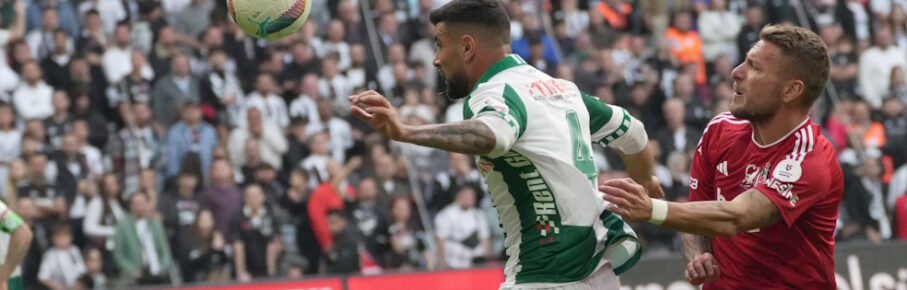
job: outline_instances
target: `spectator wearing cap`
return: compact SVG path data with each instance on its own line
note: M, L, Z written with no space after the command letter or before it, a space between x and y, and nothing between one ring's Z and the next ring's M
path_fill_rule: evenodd
M53 114L52 98L53 88L46 84L42 79L43 74L39 65L33 61L29 61L23 64L22 71L23 82L14 92L12 96L12 100L18 114L23 120L36 119L45 119L49 117Z
M196 100L188 100L183 104L181 120L172 126L169 131L167 140L168 144L168 151L167 176L174 176L182 170L191 170L201 172L203 176L207 176L208 169L211 165L212 157L212 153L217 142L217 136L214 127L202 120L201 110ZM197 163L191 168L185 168L184 164L192 164L193 158Z

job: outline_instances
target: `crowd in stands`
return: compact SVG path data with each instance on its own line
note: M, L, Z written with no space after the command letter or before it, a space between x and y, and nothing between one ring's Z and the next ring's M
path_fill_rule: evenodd
M389 98L409 125L461 121L463 101L443 98L444 82L433 65L435 32L427 13L449 0L313 0L310 17L298 34L270 43L244 34L231 20L224 0L0 0L0 197L26 220L36 234L21 270L26 289L119 289L133 285L164 285L293 278L348 274L464 268L504 261L502 230L472 157L389 141L349 115L347 95L374 89ZM656 173L670 200L681 201L688 197L690 159L704 128L714 115L726 111L734 93L731 71L759 38L760 28L771 22L807 26L821 35L829 47L832 81L811 116L836 147L845 176L845 189L836 236L838 244L907 239L907 51L907 0L597 0L508 0L513 51L532 65L552 75L575 82L584 91L607 103L621 105L644 123L658 162ZM645 223L635 226L649 257L680 252L677 234ZM627 176L615 150L594 146L599 181Z

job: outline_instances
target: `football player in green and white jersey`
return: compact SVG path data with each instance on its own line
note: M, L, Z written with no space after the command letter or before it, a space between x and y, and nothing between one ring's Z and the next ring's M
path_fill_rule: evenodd
M597 188L597 174L590 150L593 142L618 149L633 181L644 186L650 196L660 197L664 195L653 174L654 162L643 125L621 108L609 105L583 93L572 82L553 78L527 64L518 56L510 53L510 23L503 4L494 0L454 0L430 13L430 21L435 25L438 50L434 62L446 79L448 97L454 99L465 98L464 121L437 125L413 126L404 125L386 98L372 91L351 96L351 112L394 140L475 155L506 236L504 242L508 259L504 269L506 278L500 289L619 289L618 275L633 266L641 254L639 242L631 228L610 211Z
M0 267L0 290L24 290L21 278L21 270L19 266L27 253L32 240L32 233L29 227L18 214L9 209L7 205L2 201L0 201L0 230L4 234L0 234L0 257L3 257Z

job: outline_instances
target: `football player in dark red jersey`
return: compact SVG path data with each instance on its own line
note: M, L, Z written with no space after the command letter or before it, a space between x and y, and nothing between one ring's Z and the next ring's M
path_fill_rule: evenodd
M798 27L771 25L762 29L760 39L747 54L745 61L733 70L735 95L729 113L719 114L708 125L695 151L692 164L689 203L675 203L649 198L642 187L627 179L605 181L600 188L613 212L633 222L647 221L687 233L682 235L684 254L689 261L685 273L687 280L696 285L704 283L704 289L836 289L834 274L834 230L843 189L843 179L833 146L821 133L821 128L809 118L810 109L823 90L829 75L829 61L825 44L814 32Z

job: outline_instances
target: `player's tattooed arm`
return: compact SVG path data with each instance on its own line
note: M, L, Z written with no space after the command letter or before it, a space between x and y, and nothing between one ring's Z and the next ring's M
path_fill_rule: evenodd
M710 236L697 235L695 234L681 233L681 238L683 254L687 261L692 261L697 255L705 253L712 253L712 240Z
M410 127L404 141L419 145L436 148L448 151L476 155L484 155L490 152L494 149L496 140L494 133L486 124L479 120L475 119L470 119L461 122Z

